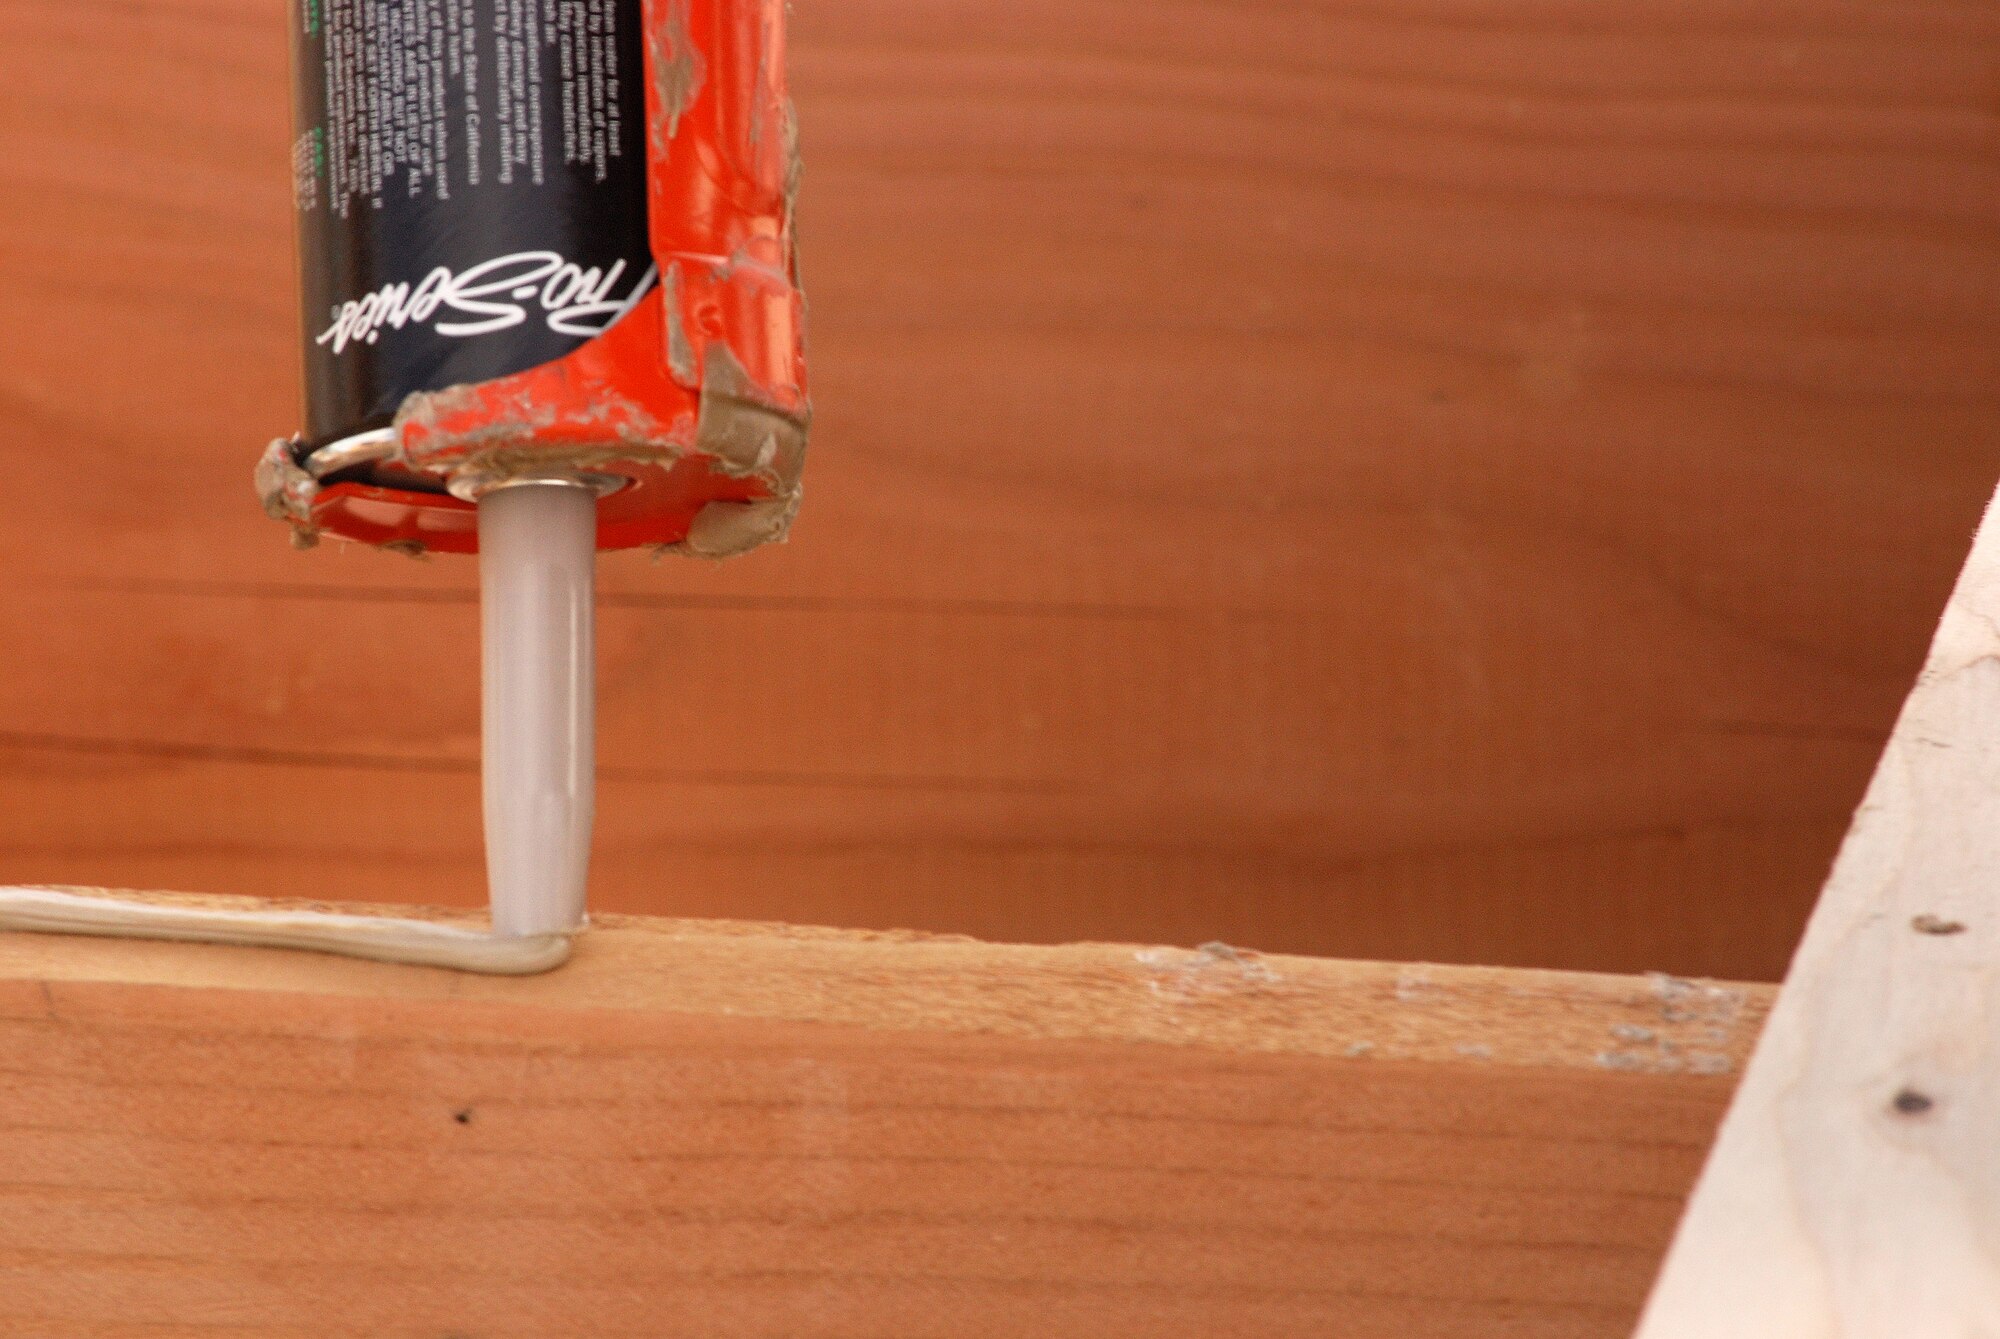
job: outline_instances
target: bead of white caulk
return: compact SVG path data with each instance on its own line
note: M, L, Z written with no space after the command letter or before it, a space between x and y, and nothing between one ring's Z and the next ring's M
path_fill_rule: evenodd
M518 480L490 489L478 500L483 656L483 779L486 858L492 923L497 934L523 936L571 931L583 923L594 800L594 585L597 492L585 483L566 480Z

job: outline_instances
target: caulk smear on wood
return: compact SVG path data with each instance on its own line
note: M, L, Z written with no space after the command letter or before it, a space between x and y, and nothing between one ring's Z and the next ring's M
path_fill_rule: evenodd
M391 963L442 967L485 974L524 975L548 971L569 959L571 935L502 936L449 924L411 919L285 908L221 908L196 904L124 899L65 888L0 886L0 930L168 940L313 951Z

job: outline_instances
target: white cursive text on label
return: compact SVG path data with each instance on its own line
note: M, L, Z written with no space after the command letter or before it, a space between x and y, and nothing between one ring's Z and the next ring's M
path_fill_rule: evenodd
M532 304L552 331L584 339L604 332L637 303L651 287L657 270L649 266L626 296L611 296L627 268L622 259L606 270L579 267L552 250L523 251L488 260L457 274L444 265L435 268L413 287L406 282L387 285L335 308L331 325L315 339L337 356L353 343L375 343L383 329L429 324L437 334L457 338L487 334L523 324Z

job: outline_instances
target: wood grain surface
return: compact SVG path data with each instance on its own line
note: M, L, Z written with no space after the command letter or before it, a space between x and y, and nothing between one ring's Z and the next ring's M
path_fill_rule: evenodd
M279 952L0 935L0 1329L83 1338L346 1335L609 1339L1042 1336L1624 1336L1770 994L1769 989L1673 979L1347 963L1213 949L994 946L963 939L618 918L584 936L573 963L544 978L501 980Z
M792 49L807 161L802 224L817 422L806 509L791 546L721 567L607 558L598 907L970 931L995 938L1212 940L1341 955L1776 977L1866 778L2000 461L2000 14L1986 3L1399 0L1304 4L800 0ZM358 550L293 554L249 498L250 460L296 417L283 24L263 0L7 0L0 33L0 877L371 899L479 901L473 570Z

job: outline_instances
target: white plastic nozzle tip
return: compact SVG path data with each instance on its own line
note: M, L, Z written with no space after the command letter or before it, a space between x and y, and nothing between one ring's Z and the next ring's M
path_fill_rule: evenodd
M492 923L497 934L520 936L567 932L583 924L594 806L594 585L597 493L587 485L565 481L522 481L487 491L478 502L483 654L483 776L485 843Z

